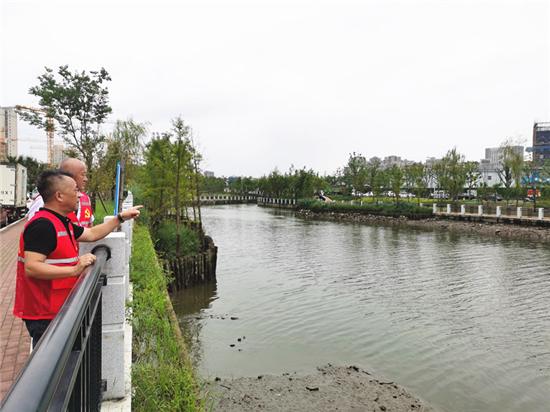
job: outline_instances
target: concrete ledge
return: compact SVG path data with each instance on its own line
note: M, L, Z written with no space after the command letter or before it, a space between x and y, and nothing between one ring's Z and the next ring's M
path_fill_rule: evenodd
M125 379L124 398L117 400L109 400L102 403L101 408L101 412L129 412L133 409L131 408L132 390L131 372L132 358L132 326L130 322L126 322L124 330L124 357L125 369L124 373Z
M124 354L125 332L125 328L114 325L103 326L102 339L102 350L103 354L102 365L102 379L107 380L107 390L103 393L103 398L107 400L112 399L119 399L124 398L125 392L124 372L125 366Z

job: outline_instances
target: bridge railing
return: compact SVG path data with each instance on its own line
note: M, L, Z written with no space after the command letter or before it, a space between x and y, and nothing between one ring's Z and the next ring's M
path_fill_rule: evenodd
M102 289L105 279L102 270L111 253L106 245L95 246L93 252L97 257L95 264L85 270L40 341L31 354L21 372L1 404L0 409L6 412L79 411L100 411L104 385L102 381L102 351L101 334L102 312Z

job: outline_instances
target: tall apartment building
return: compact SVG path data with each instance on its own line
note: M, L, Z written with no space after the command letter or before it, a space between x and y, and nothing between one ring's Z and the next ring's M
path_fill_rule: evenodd
M490 161L492 164L497 165L501 163L502 159L503 152L503 148L500 147L496 148L485 148L485 159ZM523 157L525 151L524 146L511 146L512 150L516 153L519 154Z
M53 148L54 154L54 167L58 167L65 158L68 158L68 156L64 154L64 145L62 144L54 144Z
M533 147L528 150L533 152L533 160L550 160L550 122L540 122L538 123L534 123L533 130Z
M0 108L0 125L6 147L6 155L9 156L18 157L17 137L18 139L17 122L17 115L15 111L11 108Z

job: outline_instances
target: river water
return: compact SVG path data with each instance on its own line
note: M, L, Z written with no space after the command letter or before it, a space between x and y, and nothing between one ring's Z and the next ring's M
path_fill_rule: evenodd
M323 365L355 365L400 385L431 404L445 411L550 411L550 245L474 235L333 221L313 220L296 215L291 211L247 205L203 207L202 214L205 229L219 248L216 282L188 289L173 297L173 303L196 366L204 377L236 377L291 372L308 373Z

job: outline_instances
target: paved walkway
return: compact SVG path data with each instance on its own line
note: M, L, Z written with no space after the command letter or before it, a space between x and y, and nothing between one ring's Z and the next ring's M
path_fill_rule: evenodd
M5 396L27 360L30 352L30 337L23 321L12 314L14 305L16 281L17 256L19 236L28 219L24 219L0 231L0 401Z

